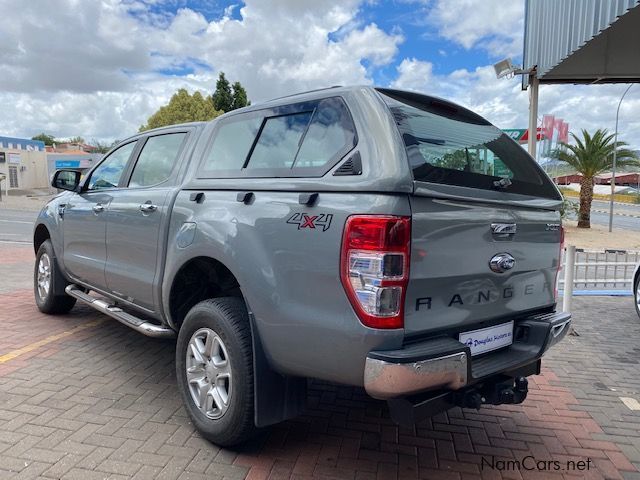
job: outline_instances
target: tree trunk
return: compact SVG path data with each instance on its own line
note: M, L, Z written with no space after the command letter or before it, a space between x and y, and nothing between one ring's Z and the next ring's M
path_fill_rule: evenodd
M583 176L580 183L581 184L580 193L580 205L578 219L578 228L590 228L590 214L593 197L594 183L594 177Z

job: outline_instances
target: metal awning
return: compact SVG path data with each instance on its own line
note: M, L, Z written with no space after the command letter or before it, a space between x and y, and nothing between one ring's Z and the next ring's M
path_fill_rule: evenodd
M526 0L523 69L528 70L536 66L536 76L540 83L628 83L640 81L640 0ZM523 88L527 87L530 80L528 76L523 75Z

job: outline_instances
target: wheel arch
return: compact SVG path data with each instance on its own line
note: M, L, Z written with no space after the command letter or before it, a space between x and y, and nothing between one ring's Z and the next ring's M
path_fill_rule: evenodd
M36 227L34 231L33 238L33 243L34 251L36 255L40 247L46 240L51 239L51 235L48 228L42 223L39 223Z
M178 331L188 311L199 302L207 299L228 296L244 298L237 278L226 265L213 257L203 256L196 256L185 261L176 272L172 279L168 294L168 315L171 325Z
M171 281L167 312L172 327L178 331L187 313L194 305L205 299L227 296L241 297L247 307L252 339L254 378L254 409L256 426L263 427L274 424L299 415L306 407L306 379L282 375L272 369L262 344L253 313L243 293L236 275L223 263L213 257L205 256L196 256L184 261Z

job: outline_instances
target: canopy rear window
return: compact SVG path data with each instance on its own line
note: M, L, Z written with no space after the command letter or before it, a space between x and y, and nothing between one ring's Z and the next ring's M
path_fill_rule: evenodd
M418 181L494 190L500 190L511 193L557 199L557 191L549 179L530 156L516 143L499 129L471 111L442 100L414 93L385 89L378 89L393 115L404 142L414 178Z

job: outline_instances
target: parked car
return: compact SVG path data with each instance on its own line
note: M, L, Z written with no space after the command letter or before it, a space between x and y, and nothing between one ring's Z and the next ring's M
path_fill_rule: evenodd
M299 414L304 408L308 378L362 387L374 398L387 400L393 420L409 425L453 405L477 409L484 404L522 403L527 394L527 376L539 373L543 354L566 335L571 315L555 311L562 236L559 208L563 198L548 177L519 145L477 114L448 101L415 93L372 87L338 87L294 95L228 113L211 122L180 125L139 133L116 146L82 181L76 171L57 171L52 185L65 191L42 208L34 231L36 304L44 313L65 313L79 300L149 337L177 337L176 370L178 387L192 422L205 437L223 446L242 442L259 429Z

